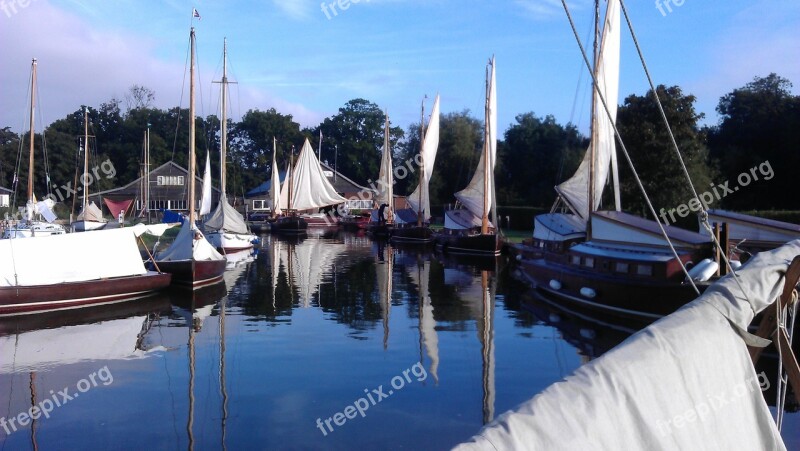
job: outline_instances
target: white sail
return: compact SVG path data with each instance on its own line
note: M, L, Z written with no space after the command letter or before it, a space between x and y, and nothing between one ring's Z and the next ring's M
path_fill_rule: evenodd
M291 165L287 163L287 168L285 173L285 177L280 189L279 203L282 208L289 209L289 193L288 195L289 187L289 180L292 169Z
M385 137L379 174L376 199L377 205L386 204L393 208L393 183L394 185L391 143L389 139L389 119L387 114L385 128Z
M346 202L346 199L337 193L322 171L320 164L307 138L294 167L291 179L292 187L291 199L288 205L291 209L300 210L316 209L332 205Z
M280 176L276 160L275 154L273 151L272 171L270 191L271 208L273 215L278 215L282 213L282 207L286 204L282 204L282 194L280 184Z
M211 185L210 154L210 152L207 151L207 155L203 181L201 203L199 214L201 217L211 212L211 194L212 190Z
M424 211L426 221L431 217L430 210L430 201L428 187L433 170L439 142L440 102L440 96L437 94L434 104L426 133L425 134L422 150L425 180L421 180L419 184L412 194L408 196L407 200L415 212Z
M614 130L597 91L593 90L595 98L594 131L593 145L595 146L594 201L590 206L589 195L589 187L592 151L588 150L576 173L568 180L556 187L556 191L575 213L585 220L588 220L590 212L596 210L600 203L602 190L606 183L612 166L615 172L613 176L617 211L620 207L618 183L616 172L616 151ZM618 0L609 0L596 72L598 86L602 91L612 117L616 120L619 84L620 46L620 16Z
M438 335L435 329L436 323L434 316L434 311L429 290L430 268L430 261L417 262L418 267L409 271L411 278L418 286L420 299L420 321L419 328L421 336L421 340L427 354L431 361L429 371L437 384L438 382L438 374L439 358Z
M313 296L318 293L320 285L325 277L333 273L333 265L337 256L346 251L346 245L339 243L335 243L322 240L306 240L292 247L294 252L290 255L291 267L291 278L298 292L300 306L304 308L310 307Z
M484 146L489 146L481 154L477 168L468 186L454 195L473 215L479 218L487 217L492 207L492 201L494 197L494 170L496 161L497 139L497 103L495 69L495 62L494 57L491 62L491 71L488 75L486 99L486 119L487 123L484 130ZM486 159L489 158L488 169Z
M247 226L242 215L223 198L218 204L216 210L205 220L205 226L207 230L227 232L237 234L249 234Z

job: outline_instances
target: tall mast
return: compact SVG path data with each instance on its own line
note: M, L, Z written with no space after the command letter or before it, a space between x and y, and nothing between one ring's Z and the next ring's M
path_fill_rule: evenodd
M146 134L145 157L145 191L144 189L145 197L145 206L147 214L148 222L149 224L150 220L150 211L149 207L150 197L150 124L148 121Z
M483 199L483 211L481 229L481 234L485 235L488 234L488 205L489 177L492 173L489 168L491 164L490 157L490 147L489 143L490 135L490 80L489 65L486 66L486 85L485 108L484 144L484 176Z
M421 110L420 133L420 165L421 169L420 176L420 188L418 206L419 204L419 209L417 213L417 224L420 228L423 222L422 213L423 215L422 206L423 208L422 197L423 189L428 190L422 185L426 183L425 178L424 133L424 101L427 96L422 99Z
M289 177L289 187L288 191L287 210L290 213L292 209L292 200L293 194L292 190L293 186L293 161L294 147L293 145L290 154Z
M589 213L587 218L586 234L587 232L587 240L591 238L591 215L595 208L595 180L597 131L595 126L596 114L596 100L597 94L596 90L599 90L599 86L594 86L593 82L591 101L590 138L590 159L589 182L589 194L588 198L589 204ZM599 4L599 0L595 0L595 17L593 47L593 79L596 80L597 74L598 44L600 8Z
M195 223L195 147L195 92L194 81L195 59L195 31L193 26L190 32L190 88L189 117L190 125L188 175L189 181L189 213L190 227L193 228Z
M221 115L221 133L220 156L220 178L221 198L227 201L226 192L226 164L227 142L227 86L228 82L227 77L227 38L224 39L223 62L223 75L221 83L222 87L221 98L221 106L222 110Z
M84 112L84 167L82 180L83 184L83 202L84 222L86 218L88 203L88 186L86 182L87 178L88 166L88 154L89 150L88 139L88 108L85 107Z
M32 219L33 209L33 185L34 163L34 121L35 115L34 111L35 107L35 99L37 71L37 61L34 57L32 61L31 90L30 123L29 127L30 131L29 141L29 159L28 182L27 190L28 202L28 207L27 215L29 220Z

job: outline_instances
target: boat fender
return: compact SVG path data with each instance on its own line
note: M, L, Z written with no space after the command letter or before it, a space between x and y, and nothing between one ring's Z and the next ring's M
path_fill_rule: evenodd
M591 299L596 297L596 292L594 289L586 287L582 287L580 290L580 294L585 297Z
M550 280L549 283L550 288L551 288L555 290L559 290L562 288L562 284L558 281L554 279Z
M701 261L688 272L689 276L695 281L700 282L704 282L709 280L716 272L719 266L717 262L709 258L706 258Z

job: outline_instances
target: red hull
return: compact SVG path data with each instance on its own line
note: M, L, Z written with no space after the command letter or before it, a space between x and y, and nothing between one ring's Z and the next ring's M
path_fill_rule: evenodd
M42 286L16 287L6 287L0 288L0 316L82 307L83 306L109 304L146 296L169 285L172 278L170 274L156 273L150 273L144 275L57 284Z
M172 284L175 285L195 289L218 283L222 280L226 265L226 260L217 260L195 261L190 260L174 261L166 261L158 262L158 266L161 271L172 274Z

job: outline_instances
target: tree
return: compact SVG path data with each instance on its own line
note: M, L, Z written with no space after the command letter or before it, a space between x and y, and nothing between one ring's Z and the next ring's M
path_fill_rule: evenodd
M125 100L126 110L129 111L139 109L147 109L151 107L155 99L155 92L149 88L139 85L133 85L125 95Z
M557 123L554 116L538 117L532 112L517 115L516 123L506 131L503 158L498 158L503 164L496 171L498 202L502 205L520 205L542 207L550 207L556 196L554 187L573 174L582 159L589 141L581 135L573 125L563 126Z
M617 126L627 148L634 166L641 179L646 190L657 211L662 208L669 210L688 203L692 197L690 188L686 180L651 90L645 96L629 95L617 113ZM708 151L705 145L705 137L696 124L704 115L696 113L694 108L695 96L684 94L678 86L668 87L660 85L656 90L696 190L702 194L709 186L714 174L708 163ZM618 156L622 202L624 210L650 216L642 195L634 179L626 160L618 147Z
M323 135L323 155L319 158L331 165L336 164L336 170L356 182L365 186L377 178L379 172L381 151L383 147L384 137L385 113L375 104L363 99L354 99L347 102L336 115L326 119L315 129L312 137L312 144L318 149L318 138L320 129ZM390 127L390 141L393 148L403 136L401 127Z
M797 201L794 195L797 190L792 168L800 167L800 96L791 95L791 82L773 73L763 78L757 77L745 86L734 90L721 98L717 110L721 117L720 123L708 130L708 141L712 157L719 160L722 174L734 187L738 182L738 175L747 173L753 168L769 166L773 171L773 176L766 180L761 173L761 181L749 184L734 194L725 197L723 205L727 208L742 210L780 208L797 208Z

